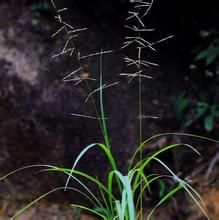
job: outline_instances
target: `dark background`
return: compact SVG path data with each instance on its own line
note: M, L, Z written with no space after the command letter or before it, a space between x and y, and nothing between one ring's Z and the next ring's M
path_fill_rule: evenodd
M71 167L74 160L80 151L90 143L102 141L100 129L95 121L70 116L69 113L79 113L87 115L95 115L91 102L83 104L88 92L83 82L77 86L67 83L63 83L62 78L76 68L76 62L68 57L50 58L62 48L65 41L65 36L61 35L54 39L50 37L59 27L54 18L54 12L48 1L14 1L8 1L0 0L0 7L0 174L2 175L17 168L32 164L48 164ZM219 125L218 116L214 116L213 125L209 121L210 130L206 129L206 119L211 113L212 107L218 108L218 75L219 67L217 55L210 65L205 65L205 59L199 61L195 59L199 53L212 46L219 47L214 41L218 40L219 10L219 2L215 0L203 1L192 1L156 0L149 14L144 21L147 27L156 29L153 33L146 33L144 38L153 42L174 34L172 39L155 46L157 52L149 52L145 54L145 58L159 64L158 68L150 67L147 71L155 80L143 80L143 107L145 115L159 116L159 120L149 119L145 120L143 124L145 138L158 133L167 132L188 132L217 139L219 131ZM138 144L138 86L136 80L129 84L125 80L117 75L126 70L122 56L126 54L131 56L135 54L133 49L121 51L120 48L125 36L132 34L124 26L124 22L131 4L127 1L112 0L74 1L57 1L57 6L70 8L64 17L71 25L78 27L88 27L88 32L80 36L76 41L78 48L84 55L98 51L102 48L106 50L111 49L118 51L104 58L104 80L108 83L119 81L119 86L106 90L105 97L105 104L113 153L118 160L119 168L124 171L131 154ZM218 191L217 164L218 146L212 143L174 136L159 139L144 149L145 156L168 144L179 142L193 143L202 154L202 159L194 157L190 151L184 150L166 155L162 159L173 169L178 173L182 172L183 177L194 176L194 183L206 198L210 210L213 206L212 219L216 219L219 212L214 206L218 201ZM7 200L5 193L11 190L13 195L23 201L64 183L63 176L40 174L40 182L33 170L17 174L0 186L2 201ZM107 177L105 171L108 167L104 155L97 151L92 151L83 160L79 168L98 176L103 180ZM183 206L179 208L180 201L177 197L175 206L165 211L171 219L201 219L201 215L193 205L189 211ZM99 59L93 58L87 60L84 64L87 71L92 77L99 77ZM70 201L80 199L75 195L62 195L53 196L50 201ZM199 102L206 103L209 107L203 115L196 120ZM184 196L182 204L190 204ZM151 167L152 170L162 172L158 167ZM193 121L189 126L185 126L185 122ZM154 194L154 199L159 198L158 192ZM95 84L90 85L95 89ZM149 204L154 202L150 199Z

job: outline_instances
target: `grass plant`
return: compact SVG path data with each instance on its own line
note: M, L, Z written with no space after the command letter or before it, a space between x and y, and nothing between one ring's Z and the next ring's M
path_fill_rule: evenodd
M143 118L144 118L142 106L142 80L145 78L153 78L144 73L145 68L156 65L156 64L142 59L143 50L149 49L154 50L153 46L171 37L168 37L159 41L150 43L142 37L142 32L152 31L152 29L147 29L143 22L146 15L150 12L153 2L139 1L133 1L133 11L129 12L128 21L133 19L137 21L137 24L132 26L126 25L127 28L133 30L134 36L127 37L122 48L133 46L137 49L137 58L124 57L128 67L135 67L137 71L133 73L129 72L119 74L128 78L130 83L134 79L138 79L139 95L139 144L131 159L125 174L120 171L111 149L110 139L107 128L107 123L104 105L104 89L115 85L118 83L104 84L103 78L103 56L113 51L102 51L85 56L81 56L74 42L74 38L81 32L86 30L86 28L76 29L69 24L62 20L61 13L67 9L58 9L53 0L52 4L57 13L55 17L60 25L60 29L53 34L53 37L64 31L67 37L63 50L54 57L70 53L70 57L74 57L78 62L78 68L66 76L63 80L68 82L72 82L78 85L83 82L86 84L89 93L88 97L92 102L96 113L96 117L73 113L71 115L87 118L87 120L98 119L103 136L104 143L93 143L87 146L80 152L71 168L59 167L48 165L34 165L18 169L2 177L1 180L25 169L37 168L44 172L58 172L66 175L66 182L65 186L55 189L41 196L17 212L11 219L15 219L23 212L40 200L52 193L59 190L73 190L85 197L91 203L87 205L75 204L71 204L71 207L76 207L82 210L93 214L101 219L108 220L124 220L151 219L156 209L180 191L184 190L188 194L207 217L206 208L198 192L190 185L185 181L177 176L159 157L166 152L181 147L185 147L190 149L198 155L200 155L198 151L193 147L185 143L172 144L163 147L154 153L145 157L142 152L143 146L147 146L152 141L162 136L174 135L185 136L213 141L215 140L195 135L175 133L158 134L145 140L142 130ZM76 168L87 152L95 148L103 151L109 162L111 168L107 171L107 181L103 182L97 177ZM150 212L144 214L143 203L143 193L147 191L150 193L152 184L162 179L163 180L167 179L173 181L173 187L160 200ZM98 80L83 75L85 72L83 68L83 60L92 56L97 56L100 60L100 76ZM156 163L165 168L168 174L163 175L155 173L148 175L145 171L151 163ZM98 87L92 91L90 85L90 81L98 82ZM99 190L94 192L88 187L88 183L92 183ZM99 93L99 106L97 105L93 96L95 93ZM77 182L81 189L70 187L70 182Z

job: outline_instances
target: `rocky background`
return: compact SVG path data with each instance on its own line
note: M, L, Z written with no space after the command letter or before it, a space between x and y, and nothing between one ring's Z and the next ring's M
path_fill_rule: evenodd
M70 113L78 113L88 115L95 115L91 102L83 103L89 93L83 83L75 87L70 83L64 83L62 79L75 68L75 61L65 57L51 58L63 47L64 35L51 40L51 36L58 28L53 18L54 14L48 2L40 0L44 5L39 6L39 1L0 1L0 150L0 175L4 174L21 167L33 164L48 164L66 167L70 167L78 154L88 144L102 141L101 132L96 121L71 116ZM179 88L183 90L187 89L186 78L189 73L189 67L191 63L191 49L200 39L199 34L202 29L213 31L217 35L218 16L215 12L217 4L213 1L207 5L199 1L199 7L194 0L188 5L182 2L169 1L156 1L153 9L146 22L157 29L151 38L158 39L174 34L175 38L158 46L157 53L149 54L150 59L159 64L160 68L151 68L147 71L155 77L153 81L144 81L143 92L144 101L143 106L146 115L158 116L160 119L146 119L144 125L144 137L163 132L182 131L202 134L216 139L218 134L217 126L211 133L207 133L199 124L189 128L184 128L180 122L184 119L176 117L171 99ZM97 52L102 48L106 50L111 49L119 51L104 57L104 81L109 82L119 82L118 86L106 90L105 97L105 102L112 148L121 170L125 169L131 154L138 143L138 95L136 82L129 83L118 75L124 70L124 61L120 58L124 55L119 49L123 40L129 33L124 29L123 24L129 4L126 0L96 1L89 3L82 1L64 1L57 3L70 9L65 17L70 23L80 27L88 27L88 31L77 39L77 44L83 54ZM200 189L210 211L211 219L215 220L219 217L218 200L218 183L216 162L211 166L218 149L215 144L196 141L197 148L204 155L201 159L191 156L191 152L172 153L164 158L177 172L182 171L184 176L193 176L193 184ZM63 185L66 179L59 175L36 173L37 169L31 169L17 174L1 183L0 188L2 219L6 219L23 204L55 187ZM40 205L32 209L19 219L72 219L76 218L76 213L67 207L68 202L81 199L77 195L61 192L51 196ZM203 219L202 215L182 194L164 209L161 209L161 215L157 219L181 219ZM92 151L84 159L79 168L105 179L107 165L104 155L96 151ZM145 149L145 154L152 152L166 144L181 141L177 136L169 138L166 137L158 140ZM99 60L93 57L84 64L89 75L98 79L99 73ZM183 198L183 206L179 201ZM155 192L154 199L158 197ZM95 89L95 84L90 85ZM193 143L194 140L187 140Z

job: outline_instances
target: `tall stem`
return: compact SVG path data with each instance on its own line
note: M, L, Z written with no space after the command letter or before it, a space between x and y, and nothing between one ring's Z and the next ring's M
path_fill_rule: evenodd
M108 135L106 123L105 113L104 109L103 96L103 53L101 49L100 58L100 86L99 84L100 88L100 106L101 118L100 125L101 123L101 128L105 142L106 146L109 148L110 148L109 136Z
M56 11L57 17L55 18L58 18L59 22L60 23L62 24L67 37L69 40L69 42L74 50L74 54L77 59L78 65L79 65L82 72L83 73L85 72L84 67L82 63L80 58L78 56L79 52L75 44L75 43L71 37L68 30L67 25L62 19L62 17L53 0L51 0L52 5L55 11ZM96 115L99 122L100 128L104 138L107 146L110 147L109 140L107 132L105 119L102 117L100 117L100 115L104 115L103 103L102 90L101 88L101 100L100 100L102 104L101 105L101 112L99 113L94 97L91 94L91 99L95 112ZM89 83L87 79L85 79L86 86L90 95L91 92L91 88ZM101 78L102 76L102 58L101 56L100 63L101 61L100 66ZM100 85L102 82L101 80Z
M143 107L142 104L142 79L140 73L138 79L139 89L139 95L138 93L139 99L139 146L140 146L143 140L143 135L142 118ZM139 74L141 71L142 67L141 66L141 54L142 52L140 42L138 45L138 59L139 63L138 68ZM142 209L143 205L143 199L141 194L140 197L140 216L139 214L140 220L143 219L143 213ZM140 167L142 163L143 153L142 149L141 147L139 158L140 162ZM143 186L143 181L141 180L140 188L140 192L142 192ZM139 40L141 36L140 30L138 33ZM140 20L138 23L138 29L140 29ZM138 9L138 14L140 13L140 9Z

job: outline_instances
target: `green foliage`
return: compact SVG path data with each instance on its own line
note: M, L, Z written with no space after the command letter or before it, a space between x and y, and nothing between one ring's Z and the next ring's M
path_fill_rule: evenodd
M219 56L219 38L215 38L208 47L203 49L202 51L198 53L195 59L198 61L199 60L204 60L206 64L206 65L210 65L210 64L214 63Z
M134 153L130 161L129 165L125 174L122 174L118 169L118 167L114 157L108 144L108 138L105 139L106 144L98 143L94 143L87 146L80 152L71 168L66 168L47 165L35 165L21 168L10 173L0 178L0 182L19 171L35 167L38 168L42 168L41 172L57 172L62 173L68 176L65 187L54 189L42 195L18 211L11 219L14 219L36 203L50 194L59 190L72 190L82 195L90 201L90 205L71 204L72 207L87 211L105 220L111 220L115 219L122 220L136 220L141 214L143 208L141 203L142 195L145 191L151 192L151 185L157 181L161 184L160 193L161 199L153 209L149 213L145 213L146 219L150 220L155 210L178 192L183 190L188 194L207 217L204 204L200 196L190 185L180 178L163 162L158 158L164 153L176 148L182 147L186 147L192 150L199 155L201 155L192 146L182 143L169 145L162 148L151 155L144 157L139 161L138 156L144 146L145 146L155 139L162 136L175 135L181 135L168 133L166 134L159 134L149 138L140 144ZM105 153L105 155L109 162L111 168L107 172L108 179L106 183L101 182L97 177L76 169L79 163L86 154L86 153L95 148L97 148ZM145 170L153 161L159 164L167 170L168 174L162 175L154 173L147 175L145 174ZM174 187L166 192L164 179L172 180ZM81 189L69 187L70 180L71 181L78 183ZM90 181L99 191L92 191L86 186ZM100 102L103 103L103 88L100 86ZM182 135L210 140L199 136L186 134L180 134ZM103 105L101 105L101 118L104 118L105 114ZM119 191L119 195L117 195L117 191ZM106 123L105 120L101 123Z
M213 104L205 102L204 100L195 100L195 101L190 98L188 94L184 93L182 93L177 97L176 98L174 104L176 114L178 118L182 118L184 119L182 125L185 127L189 127L195 124L196 123L201 123L207 132L212 132L215 126L217 121L219 118L219 104L217 104L213 103Z
M155 136L148 139L141 144L132 157L130 165L125 175L118 171L115 159L114 159L113 155L106 145L102 144L92 144L88 146L80 153L76 159L72 169L52 166L48 165L38 165L25 167L14 171L3 177L0 180L3 180L16 172L35 167L37 168L41 167L43 172L60 172L68 176L68 180L70 180L78 183L82 189L72 188L68 186L69 181L67 181L66 186L51 190L51 191L42 195L17 212L11 219L14 219L37 202L50 194L59 190L72 190L79 193L89 200L91 204L87 206L76 204L71 204L72 207L76 207L86 211L88 211L100 217L105 220L112 220L116 218L120 220L136 220L142 208L140 201L141 196L144 191L151 191L151 186L154 182L159 181L163 182L166 179L170 179L175 186L166 193L164 191L161 199L157 204L147 215L147 220L151 219L153 214L157 208L181 190L185 190L205 214L207 216L203 202L200 196L190 185L180 178L166 165L159 159L157 157L172 149L180 147L187 147L199 154L192 146L185 144L175 144L164 147L153 154L145 158L141 161L138 161L135 165L136 158L141 148L154 139L160 136ZM105 152L107 158L112 168L108 172L108 179L107 183L103 183L96 177L76 169L77 165L86 153L93 148L98 148ZM169 173L165 175L153 174L146 176L144 172L151 162L156 162L163 166ZM93 183L99 190L99 194L96 190L93 192L86 186L88 182ZM117 194L117 188L119 191L119 197ZM102 197L100 201L98 194ZM170 134L162 134L166 136Z
M181 115L187 111L191 103L190 104L190 99L187 97L185 92L180 93L182 94L178 94L180 95L174 98L174 105L177 117L181 116Z
M39 1L39 2L31 4L30 7L30 8L32 15L32 20L31 20L33 25L38 25L40 21L42 13L45 12L49 10L49 6L48 3L47 3L44 1Z
M214 37L205 47L201 45L202 49L198 52L195 53L193 68L189 76L190 85L190 89L185 92L180 92L174 99L174 107L176 115L178 118L182 119L182 125L185 127L189 127L196 124L201 124L204 129L208 132L212 132L217 124L219 117L219 104L218 100L219 78L218 72L219 70L219 66L218 62L219 54L219 38ZM205 62L203 67L202 62Z
M167 189L166 188L166 183L162 180L160 180L159 183L159 188L160 186L159 191L159 196L161 199L164 195Z
M0 180L3 180L19 171L35 167L40 168L45 172L58 172L68 176L65 186L50 191L39 197L18 211L11 219L14 219L27 209L50 194L59 190L72 190L84 196L90 203L89 205L71 204L72 207L80 208L81 210L88 211L102 219L107 220L130 220L143 219L143 216L148 216L144 219L150 220L156 209L172 197L179 191L183 190L188 194L207 217L204 204L200 196L188 183L181 179L159 158L166 152L181 147L186 147L192 150L199 155L200 155L193 147L185 143L171 144L163 147L150 155L143 156L142 149L152 141L157 138L167 135L177 135L168 133L154 136L142 141L142 123L140 118L140 143L130 160L126 172L122 173L118 168L117 163L111 150L110 140L107 128L104 105L104 95L103 91L104 87L103 81L102 60L103 54L101 50L100 57L100 73L99 86L95 91L99 91L99 106L94 105L100 125L101 130L103 135L104 143L93 143L85 147L79 154L73 164L72 168L59 167L48 165L34 165L18 169L0 178ZM107 181L103 182L97 177L87 173L82 170L77 170L78 164L87 153L94 148L101 150L105 155L110 165L110 169L106 171ZM156 192L160 194L160 200L154 208L149 212L143 215L143 208L142 197L143 193L147 191L151 192L152 184L158 181L160 188ZM189 105L189 100L184 93L177 101L178 108L177 112L178 116L188 109ZM151 163L157 163L166 170L167 174L163 175L162 174L152 173L146 176L145 171ZM139 116L142 116L142 97L141 74L139 77ZM199 103L197 111L200 117L209 112L209 107ZM138 48L144 43L140 42L137 47L139 51L137 67L139 72L142 73L141 64L141 49ZM211 131L213 120L208 113L205 122L206 128ZM210 112L215 118L218 113L218 107L211 107ZM59 29L53 36L64 30L70 35L64 22L64 26ZM170 191L166 186L165 179L172 180ZM34 5L32 10L37 12L44 5ZM148 2L136 1L142 8L148 5ZM71 182L76 182L80 188L74 188L69 186ZM139 22L149 11L152 5L152 1L147 10L138 21ZM92 191L88 186L88 183L92 183L97 190ZM182 134L188 136L202 138L194 135ZM56 10L57 8L53 1L51 2ZM71 28L71 34L74 28L69 25L66 25ZM76 56L79 57L76 49L72 48L76 51ZM65 53L66 45L63 50ZM138 26L143 25L140 22ZM91 90L87 83L89 91ZM141 31L139 29L139 36ZM149 46L152 47L151 43Z

